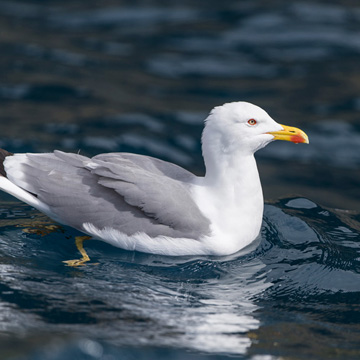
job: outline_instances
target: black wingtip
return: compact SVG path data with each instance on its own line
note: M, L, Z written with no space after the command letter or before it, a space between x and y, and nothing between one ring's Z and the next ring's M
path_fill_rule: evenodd
M4 168L4 162L7 156L11 156L14 155L14 154L7 151L3 149L0 149L0 175L6 177L7 177L6 172Z

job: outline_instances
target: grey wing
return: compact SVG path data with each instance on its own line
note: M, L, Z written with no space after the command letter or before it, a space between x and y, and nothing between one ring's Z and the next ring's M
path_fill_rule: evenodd
M193 174L173 164L150 157L131 154L125 154L113 153L99 155L93 158L87 166L93 173L99 176L99 183L105 187L115 190L127 203L141 209L144 213L162 224L165 224L175 230L185 233L191 232L195 229L201 229L203 234L208 232L209 224L209 220L203 215L191 196L187 183L194 179Z
M15 156L9 157L5 164L8 178L19 186L37 196L39 200L48 205L52 211L60 221L83 231L83 223L90 223L100 229L111 227L128 235L141 231L145 232L151 236L166 235L164 236L197 238L209 232L209 222L202 214L191 198L190 194L184 182L193 178L192 174L174 165L147 157L129 154L109 154L97 156L91 159L75 154L69 154L57 151L50 154L23 154L19 157Z

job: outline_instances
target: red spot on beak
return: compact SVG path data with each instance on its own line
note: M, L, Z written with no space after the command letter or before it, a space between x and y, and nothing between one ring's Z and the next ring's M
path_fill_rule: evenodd
M291 136L290 141L297 144L299 143L303 143L305 142L303 137L302 137L298 135L293 135L295 136Z

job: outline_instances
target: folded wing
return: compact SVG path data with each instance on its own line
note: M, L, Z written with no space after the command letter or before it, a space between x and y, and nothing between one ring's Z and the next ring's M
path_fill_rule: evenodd
M194 178L193 174L173 164L149 157L131 154L117 153L104 154L89 158L76 154L72 154L57 151L47 154L19 154L7 157L4 163L6 174L9 180L35 196L40 201L48 206L57 220L83 231L83 223L89 223L100 229L112 228L128 235L143 231L153 237L159 236L184 237L197 239L209 233L209 220L205 218L192 198L189 189L190 183Z

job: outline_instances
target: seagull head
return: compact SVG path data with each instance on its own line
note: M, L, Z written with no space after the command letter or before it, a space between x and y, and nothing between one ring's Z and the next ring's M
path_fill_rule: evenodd
M300 129L293 127L282 125L273 120L262 108L247 102L232 102L214 108L206 120L206 124L203 135L203 146L206 142L212 148L211 142L224 153L231 153L241 151L247 153L253 153L262 148L272 141L277 140L281 140L290 141L296 143L309 143L308 136Z

